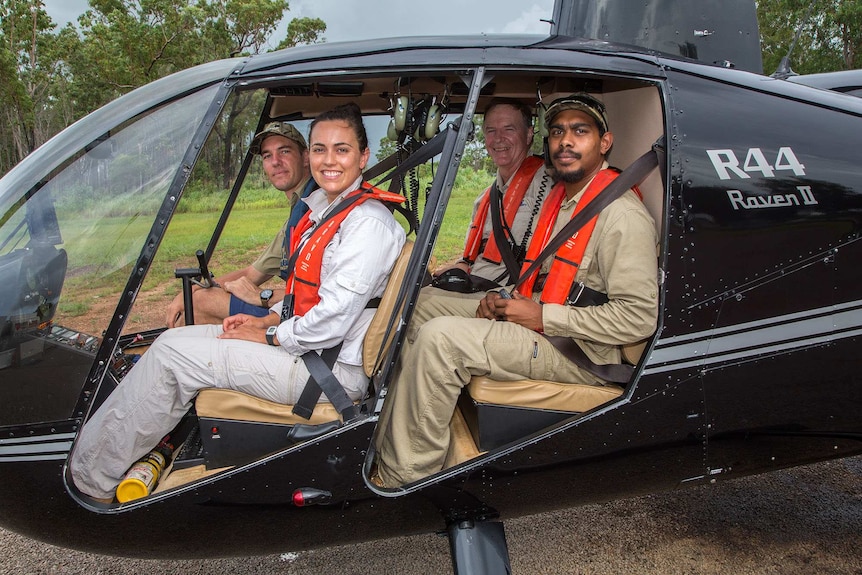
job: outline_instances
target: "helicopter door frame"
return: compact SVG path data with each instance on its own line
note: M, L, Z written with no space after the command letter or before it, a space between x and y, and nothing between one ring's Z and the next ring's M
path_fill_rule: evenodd
M81 420L82 425L93 411L103 402L113 389L103 384L111 363L110 359L120 340L121 333L133 305L142 281L147 274L188 181L188 177L204 149L204 144L213 128L236 82L225 79L215 92L206 112L188 145L178 169L174 174L152 226L118 302L116 309L106 330L72 416ZM238 67L227 77L232 77L240 71Z
M378 416L398 357L400 353L407 327L412 317L413 309L421 288L423 275L428 266L449 200L460 163L461 156L468 140L472 136L474 128L473 120L480 92L490 79L486 79L486 68L482 66L471 69L473 76L469 81L462 73L462 78L469 87L469 96L458 124L451 124L452 132L446 138L438 167L438 171L426 200L424 213L416 235L413 254L405 274L403 284L396 303L396 309L401 308L401 327L389 349L379 376L373 382L378 390L378 394L375 409L375 418ZM429 212L429 206L433 207L433 211ZM411 305L402 305L407 301Z
M644 194L644 202L655 221L659 272L658 298L659 308L656 330L648 339L640 358L636 363L631 381L624 386L622 394L585 413L570 417L502 446L490 450L395 490L379 488L368 480L376 452L372 445L366 460L364 475L369 488L377 494L386 497L397 497L416 492L429 486L481 468L492 460L503 460L510 455L555 434L577 426L629 402L635 392L650 353L662 330L665 295L665 283L663 279L667 272L669 206L671 201L670 178L670 149L666 149L662 163L649 173L641 184L650 190ZM668 99L669 89L665 79L647 78L625 78L643 85L625 90L623 94L602 94L616 110L626 110L624 118L614 118L621 126L619 131L625 135L618 140L623 144L614 157L623 156L621 168L625 168L661 138L668 142L672 129L669 110L672 106ZM427 268L428 258L433 246L429 241L435 239L440 226L440 205L435 205L434 220L426 227L424 217L415 243L423 246L421 260L413 259L412 264L420 264L419 270L409 268L404 282L412 287L409 302L416 302L420 286L418 282L419 272ZM375 418L379 416L389 383L388 379L400 350L406 329L402 329L390 352L387 370L383 377L387 384L380 390L375 407ZM481 67L482 76L480 89L494 78L493 71L486 75L486 68ZM471 113L475 108L479 93L472 90L478 85L475 81L470 93ZM402 315L403 326L409 324L413 309L413 304ZM637 110L626 102L626 98L640 102L641 107ZM560 76L571 76L572 72L560 72ZM647 112L647 128L642 112ZM606 77L617 79L621 76L613 75Z

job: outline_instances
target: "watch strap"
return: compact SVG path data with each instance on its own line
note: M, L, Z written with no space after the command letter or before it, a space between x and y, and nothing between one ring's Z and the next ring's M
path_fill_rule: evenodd
M272 326L266 329L265 336L268 345L275 346L277 345L274 340L276 332L275 326Z

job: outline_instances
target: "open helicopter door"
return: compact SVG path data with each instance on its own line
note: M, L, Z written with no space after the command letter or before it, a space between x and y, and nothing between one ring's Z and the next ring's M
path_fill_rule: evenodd
M495 450L516 444L538 432L546 430L622 398L632 382L599 386L570 384L526 379L518 381L496 381L485 376L475 376L464 389L450 423L450 444L443 470L420 484L425 485L451 477L449 470L479 468L484 458L492 456ZM665 122L661 93L657 86L646 85L623 90L608 91L602 94L615 136L612 163L624 167L654 151L658 141L664 142ZM643 202L655 221L657 237L662 238L666 223L667 182L664 176L666 157L663 148L651 166L640 170L639 178ZM623 363L636 368L641 364L650 339L623 347ZM661 245L656 245L661 277L665 264Z
M447 527L456 573L487 573L508 572L509 567L503 526L494 510L475 502L467 503L473 490L484 490L473 478L482 477L486 468L505 461L507 455L521 447L523 452L530 452L539 433L549 434L584 415L592 415L616 401L623 402L632 382L604 387L569 385L540 381L498 382L475 376L462 394L451 421L449 450L443 468L440 472L398 489L372 488L385 497L398 497L413 493L423 493L434 499L437 491L456 488L465 497L452 499L465 506L459 509L447 508ZM624 168L654 146L666 133L666 121L660 85L636 84L619 86L608 81L609 89L601 94L608 108L616 139L612 163ZM664 237L668 184L664 176L666 159L662 154L659 169L651 169L641 183L644 203L654 219L658 237ZM642 366L643 352L651 340L632 347L626 361L636 367ZM374 465L374 450L366 462L365 475L371 475ZM454 502L438 502L442 509ZM661 263L664 251L656 246ZM402 371L409 372L409 366L402 366ZM504 83L500 75L493 80ZM417 239L417 250L422 246Z

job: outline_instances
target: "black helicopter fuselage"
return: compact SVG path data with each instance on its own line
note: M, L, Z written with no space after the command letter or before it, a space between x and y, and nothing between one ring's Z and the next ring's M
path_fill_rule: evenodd
M257 86L278 94L279 86L371 77L465 76L461 114L468 116L481 109L477 102L506 85L505 76L528 79L572 75L588 91L597 86L609 96L640 90L651 100L656 133L650 132L627 154L620 141L609 159L629 162L662 135L667 155L654 179L653 211L660 237L661 292L659 326L621 399L572 417L446 470L400 492L383 492L368 483L366 459L377 421L376 412L322 436L163 493L120 506L101 506L74 492L66 478L65 460L89 408L111 390L110 365L128 314L165 229L157 220L172 215L166 198L140 251L110 323L95 345L13 325L22 314L11 309L3 343L8 363L0 372L0 523L7 528L53 544L113 555L188 557L270 553L435 531L453 520L505 518L738 477L862 452L862 384L856 352L862 338L862 300L858 286L862 247L862 172L857 151L862 127L862 100L739 71L612 44L561 38L435 38L324 45L279 52L223 65L223 81L214 68L170 80L176 91L165 104L209 85L212 94L178 171L187 171L231 91ZM113 108L88 125L84 119L0 181L0 228L78 155L111 134ZM403 292L413 299L434 244L440 217L423 220ZM429 201L445 208L463 145L454 138L442 157ZM328 493L323 505L294 506L296 489L318 489ZM611 121L637 134L639 117L626 117L625 99L611 110ZM176 174L164 197L181 195L185 178Z

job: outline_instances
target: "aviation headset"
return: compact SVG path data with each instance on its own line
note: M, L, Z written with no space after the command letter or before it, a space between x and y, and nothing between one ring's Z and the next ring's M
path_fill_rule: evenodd
M546 168L551 168L552 164L550 156L548 137L548 129L545 121L547 109L540 99L536 107L538 130L539 134L542 138L542 146L544 163Z
M444 113L443 105L433 100L429 106L424 99L415 102L408 96L396 96L392 102L392 115L387 132L387 138L396 142L404 131L415 125L412 136L415 141L428 141L437 134L442 117Z

